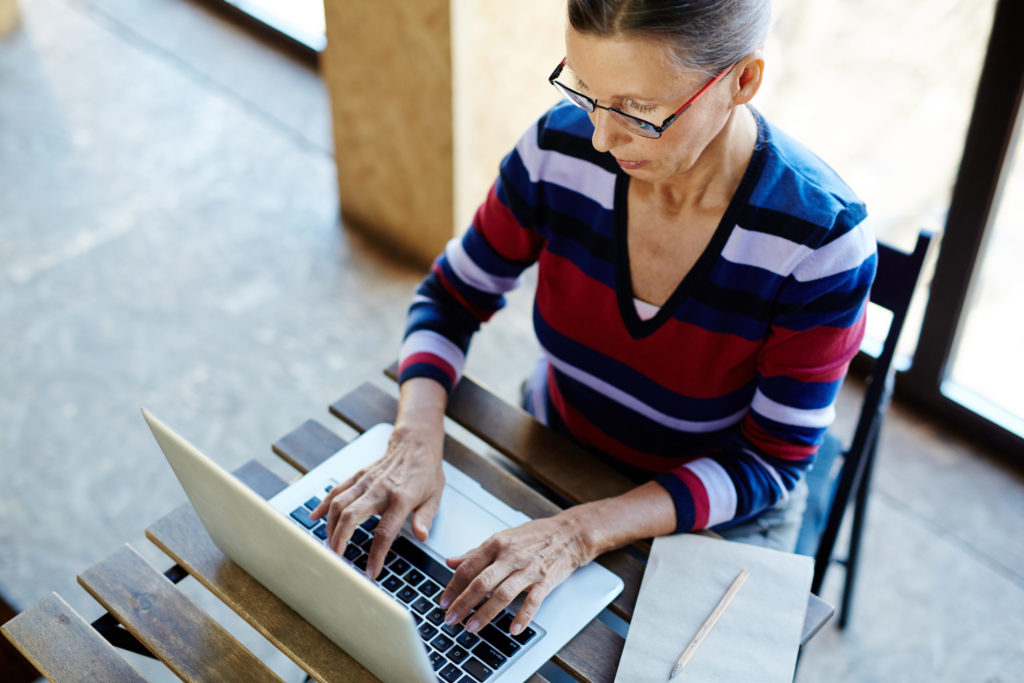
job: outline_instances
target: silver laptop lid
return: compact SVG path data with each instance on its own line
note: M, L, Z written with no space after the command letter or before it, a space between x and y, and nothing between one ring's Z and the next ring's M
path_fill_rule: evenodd
M383 681L436 681L411 615L360 574L269 506L267 502L143 409L143 416L213 541L227 556ZM391 430L387 425L379 425L359 438L383 453Z

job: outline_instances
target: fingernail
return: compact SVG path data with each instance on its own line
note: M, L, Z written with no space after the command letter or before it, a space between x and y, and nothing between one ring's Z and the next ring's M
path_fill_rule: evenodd
M520 634L523 630L523 626L517 622L516 622L511 625L510 631L511 635L515 636Z
M442 596L439 603L442 609L447 609L451 602L450 598L446 596Z
M478 620L474 618L467 624L466 628L469 632L474 633L480 628L480 624Z

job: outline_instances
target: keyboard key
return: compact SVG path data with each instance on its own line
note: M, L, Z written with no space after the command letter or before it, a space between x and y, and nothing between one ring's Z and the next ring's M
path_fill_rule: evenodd
M317 497L312 497L303 504L307 509L312 510L316 508L320 503L321 499Z
M325 492L329 493L333 488L333 485L329 485L325 486Z
M450 625L446 624L441 627L444 632L448 635L454 638L463 632L464 628L461 624L457 623Z
M481 659L486 664L492 668L497 669L506 660L505 656L486 642L479 642L476 646L472 648L472 654Z
M445 612L439 608L435 607L430 613L426 615L426 619L432 623L436 626L440 626L444 620L445 616Z
M417 570L413 569L405 575L405 580L412 585L417 585L424 580L424 576Z
M460 664L469 654L465 649L458 645L454 645L446 654L449 659L456 664Z
M391 574L382 582L382 586L389 591L393 593L395 592L405 584L396 576Z
M432 558L423 550L404 537L399 535L394 542L395 552L404 557L416 568L431 578L437 583L443 586L449 582L454 572Z
M360 526L364 531L368 533L372 533L379 523L380 520L379 517L373 516L364 521Z
M424 597L420 596L412 604L412 609L420 614L424 614L434 606L431 601Z
M491 624L487 624L479 632L480 636L486 641L507 657L512 657L520 649L520 645L509 636L503 633Z
M370 538L368 534L361 529L357 528L353 532L350 542L357 544L355 545L363 546L365 541L366 541Z
M362 553L361 549L353 544L349 543L346 548L343 554L344 557L351 562L358 558Z
M467 649L473 647L479 640L478 636L468 631L464 631L456 637L456 641L461 645L467 648Z
M367 566L368 556L364 553L360 553L360 555L353 561L353 565L362 571L365 571Z
M407 604L416 598L418 594L415 590L408 586L404 586L404 587L396 593L397 597L403 602Z
M444 656L438 653L434 652L435 653L430 653L429 657L435 671L439 669L447 663L447 661Z
M492 622L500 630L504 633L509 634L514 617L511 613L505 612L497 619ZM521 645L524 645L536 635L536 631L532 628L528 626L517 636L510 636Z
M462 665L463 670L470 674L477 681L485 681L493 672L493 670L478 660L473 658L468 658Z
M385 557L385 564L389 565L398 557L393 551L389 549Z
M326 540L326 524L320 524L317 528L313 530L313 533L322 540Z
M449 638L442 634L431 641L431 645L440 652L443 652L453 645L453 642Z
M445 681L452 683L458 679L461 675L461 671L452 664L448 664L438 672L441 678Z
M420 625L418 630L422 639L429 642L429 640L435 636L438 633L436 628L435 628L430 624L425 622Z
M388 567L397 575L403 575L410 567L409 563L400 557L396 557L396 558Z
M428 579L423 581L423 583L419 585L420 592L429 597L433 597L441 588L434 582Z
M319 520L312 520L309 516L309 512L305 507L301 506L289 513L291 517L303 525L306 529L311 529L319 524Z

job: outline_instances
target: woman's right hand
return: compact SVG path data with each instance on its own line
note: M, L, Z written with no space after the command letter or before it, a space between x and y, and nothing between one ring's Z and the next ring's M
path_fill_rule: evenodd
M385 453L380 459L334 487L310 515L313 520L326 516L327 544L334 552L342 553L357 526L373 515L380 515L367 561L366 576L376 578L383 566L385 557L406 519L411 513L413 533L421 540L426 540L428 531L439 506L444 485L442 464L444 406L447 397L440 383L424 378L415 378L403 383L398 416Z

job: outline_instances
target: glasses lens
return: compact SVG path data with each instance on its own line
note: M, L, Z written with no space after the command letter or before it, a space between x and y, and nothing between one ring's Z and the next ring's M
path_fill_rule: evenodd
M559 90L564 97L577 106L589 112L594 112L594 105L591 100L579 93L569 88L556 80L551 82Z
M661 134L657 130L653 124L615 109L608 109L611 116L626 129L639 136L654 139L659 138Z

